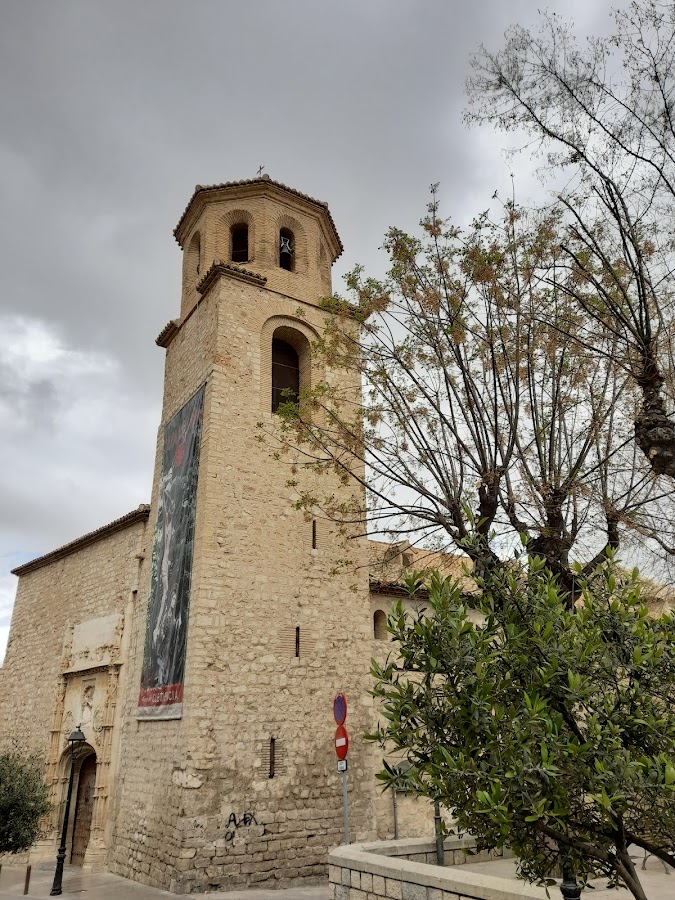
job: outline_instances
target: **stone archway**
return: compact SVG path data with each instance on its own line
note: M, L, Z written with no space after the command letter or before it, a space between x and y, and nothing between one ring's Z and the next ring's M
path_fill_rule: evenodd
M30 850L30 862L34 864L53 860L60 840L73 752L66 741L76 724L80 724L86 739L84 744L75 748L73 789L66 840L66 862L70 862L73 830L80 767L89 755L96 754L96 780L89 841L83 866L85 871L104 871L112 833L112 822L109 816L109 801L119 753L117 692L122 666L120 661L124 616L132 614L128 612L90 620L74 627L107 642L101 649L97 644L80 640L88 656L114 655L115 661L81 670L67 671L73 663L72 635L66 649L63 664L64 672L59 678L45 778L50 794L51 811L42 823L42 836Z
M72 832L70 859L70 864L83 866L91 835L97 768L97 759L95 753L89 753L82 761L79 768Z

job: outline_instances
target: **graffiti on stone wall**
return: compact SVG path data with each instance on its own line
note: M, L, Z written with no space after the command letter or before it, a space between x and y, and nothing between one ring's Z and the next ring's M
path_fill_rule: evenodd
M226 845L232 842L240 829L250 827L258 824L257 820L254 813L250 811L246 811L239 818L233 811L230 815L225 826L225 831L224 838Z

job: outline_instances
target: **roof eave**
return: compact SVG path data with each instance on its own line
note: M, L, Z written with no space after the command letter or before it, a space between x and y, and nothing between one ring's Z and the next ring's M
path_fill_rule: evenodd
M21 576L59 560L77 551L117 532L130 527L140 521L147 521L150 511L150 506L142 503L138 508L111 522L93 531L81 536L57 549L23 564L11 570L11 574Z

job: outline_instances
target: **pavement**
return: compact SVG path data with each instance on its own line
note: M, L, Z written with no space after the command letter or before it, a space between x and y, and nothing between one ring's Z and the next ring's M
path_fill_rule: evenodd
M328 900L328 881L319 886L272 890L257 889L222 892L210 892L205 895L174 894L167 891L147 886L109 873L93 874L83 873L80 867L65 866L62 886L62 897L81 897L85 900L156 900L160 898L196 898L203 895L210 900ZM23 897L26 867L11 867L3 864L0 874L0 899ZM37 900L43 900L49 896L53 880L54 867L41 867L32 869L28 897Z
M644 856L642 851L632 847L629 852L634 861L639 878L648 900L675 900L675 870L669 868L666 870L660 860L652 856L646 860L645 869L641 868ZM467 862L460 867L462 871L468 871L516 880L516 863L514 859L504 859L483 863L475 863ZM634 900L633 895L625 888L613 889L607 888L607 878L594 880L589 883L589 889L582 891L582 897L591 900ZM550 900L560 900L561 896L557 888L549 888ZM546 896L542 888L542 898Z
M210 892L205 895L174 894L167 891L151 887L108 873L95 874L83 873L80 867L65 866L63 880L63 897L79 896L86 900L156 900L160 898L195 898L203 895L208 900L328 900L328 883L316 886L274 890L264 889L252 889L223 892ZM675 871L665 871L661 862L652 856L647 859L645 869L641 869L642 853L634 857L641 882L649 900L675 900ZM0 900L23 897L25 867L11 867L3 864L0 874ZM508 859L482 863L467 863L462 866L463 870L512 879L516 878L514 860ZM28 898L39 900L49 897L53 878L53 867L41 866L32 870ZM593 882L593 890L584 891L582 895L591 900L634 900L626 889L608 889L606 878ZM558 900L560 894L553 887L549 892L550 900ZM547 896L542 889L542 897Z

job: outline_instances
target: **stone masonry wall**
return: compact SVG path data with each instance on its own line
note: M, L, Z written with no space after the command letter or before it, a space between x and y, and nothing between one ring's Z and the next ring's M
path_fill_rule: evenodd
M348 777L352 840L375 838L377 752L359 736L372 729L374 713L368 670L373 641L368 591L368 553L364 539L345 540L320 514L295 508L301 490L342 491L334 476L305 473L294 456L277 458L272 453L279 422L271 411L271 344L275 330L307 347L322 330L325 315L316 303L331 290L330 263L339 248L322 209L262 185L258 198L249 192L202 208L187 233L180 318L168 328L165 383L149 520L107 535L21 577L5 665L0 671L0 740L20 734L27 749L47 754L55 708L60 704L63 728L76 712L80 674L63 677L68 637L80 622L83 632L116 613L125 630L116 636L114 718L104 726L116 732L100 762L107 771L100 790L106 821L99 823L100 850L112 871L180 893L250 885L284 886L325 876L327 852L342 841L341 787L333 748L332 697L340 690L348 695L350 744ZM145 722L136 718L151 575L150 564L162 453L163 427L203 384L205 392L182 720ZM244 216L249 225L250 268L267 277L267 281L221 270L201 295L197 285L215 259L228 259L230 226ZM308 384L326 376L358 395L359 378L325 370L304 351L300 375ZM278 268L278 228L294 231L295 271ZM67 773L61 761L62 724L51 735L52 783L62 790Z
M189 752L190 741L186 719L165 721L136 720L136 714L143 658L147 612L150 590L151 568L149 564L145 569L133 618L129 654L129 674L123 712L123 763L118 780L115 807L113 846L109 859L110 870L136 880L176 890L183 849L183 837L179 822L182 811L183 788L179 774ZM162 421L159 426L147 546L148 558L152 551L152 538L157 516L158 486L161 469L164 426L203 383L207 383L201 443L202 450L208 444L209 428L210 381L215 351L217 304L214 297L207 297L189 316L167 350ZM190 665L193 614L200 576L202 550L199 514L208 488L208 480L201 461L197 491L197 507L187 659Z
M72 626L84 621L124 610L138 570L137 553L146 523L138 522L107 536L64 557L21 576L18 586L6 656L2 670L2 693L0 697L0 742L7 746L15 737L24 750L46 756L49 746L51 725L63 666L64 646Z
M276 428L266 381L272 333L264 340L265 324L272 318L289 329L321 331L324 315L314 304L324 292L319 280L304 284L312 303L224 275L187 316L168 348L163 423L206 381L182 721L171 722L135 721L135 707L139 684L148 582L134 624L124 735L126 762L120 783L113 871L178 891L188 892L251 885L285 885L325 876L327 851L342 840L341 792L333 747L332 697L342 689L349 700L348 728L352 737L349 774L352 833L357 841L375 836L373 806L374 751L358 737L372 725L372 699L367 695L371 634L365 541L353 541L346 547L326 521L317 517L317 548L312 547L312 520L294 507L299 488L312 485L312 478L299 469L293 476L288 459L273 459L269 436ZM347 554L356 562L340 574L332 574ZM302 294L302 272L283 274L299 278L296 295ZM157 516L154 487L150 525ZM311 223L308 219L306 246L312 245ZM269 435L260 442L258 422ZM334 489L328 475L321 490ZM202 234L202 247L209 245L208 230Z

